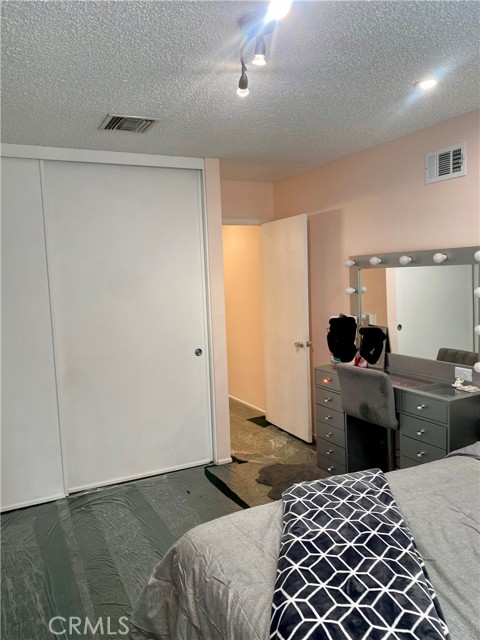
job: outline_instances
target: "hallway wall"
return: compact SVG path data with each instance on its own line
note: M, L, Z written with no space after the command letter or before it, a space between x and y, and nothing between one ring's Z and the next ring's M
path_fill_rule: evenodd
M262 301L261 244L261 233L260 226L228 225L222 228L223 237L227 339L227 350L229 395L264 411L265 407L265 381Z

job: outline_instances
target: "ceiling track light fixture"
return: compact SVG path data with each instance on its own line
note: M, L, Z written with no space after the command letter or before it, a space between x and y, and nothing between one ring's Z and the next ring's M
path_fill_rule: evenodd
M255 44L254 52L252 63L257 66L266 66L266 43L265 38L271 34L275 30L277 23L288 11L292 0L272 0L267 11L258 11L252 12L242 15L238 21L241 33L240 58L242 67L242 71L237 93L241 97L248 95L248 80L246 75L245 54L246 49Z

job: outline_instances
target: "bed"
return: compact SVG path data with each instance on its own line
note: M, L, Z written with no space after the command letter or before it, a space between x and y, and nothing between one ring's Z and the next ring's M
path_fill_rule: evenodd
M157 566L138 600L131 619L130 640L267 640L270 636L270 619L282 529L283 502L278 501L217 519L193 529L176 542ZM450 454L445 459L385 474L391 492L420 553L444 615L452 640L478 640L480 611L480 442Z

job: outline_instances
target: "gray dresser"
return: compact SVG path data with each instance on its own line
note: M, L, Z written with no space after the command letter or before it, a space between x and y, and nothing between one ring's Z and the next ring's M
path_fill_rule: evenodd
M400 435L400 467L404 468L442 458L451 451L473 443L480 438L480 393L470 394L463 392L457 392L451 387L444 385L427 385L419 389L406 390L397 390L397 409L399 409ZM441 387L429 390L429 387Z
M334 475L347 472L346 443L346 422L345 415L342 409L339 379L335 369L329 365L315 368L315 410L316 430L317 462L318 466Z
M429 383L425 381L411 379L407 381L392 376L399 422L400 468L405 468L443 458L449 452L480 440L480 392L471 394L456 391L446 383ZM359 443L359 430L351 430L342 406L338 374L331 365L323 365L315 368L315 409L317 454L318 466L333 475L359 469L358 456L359 444L363 444L364 452L373 444L375 426L365 428L364 443ZM371 466L366 454L364 468Z

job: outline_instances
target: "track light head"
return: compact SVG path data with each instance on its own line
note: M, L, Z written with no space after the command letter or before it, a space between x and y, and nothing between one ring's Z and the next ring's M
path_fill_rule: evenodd
M246 67L244 62L242 59L242 70L238 85L237 95L241 97L245 97L249 94L248 83L248 78L246 72Z
M266 48L264 36L261 34L256 38L256 43L254 57L251 63L258 66L262 66L266 65Z

